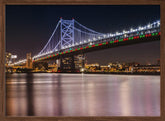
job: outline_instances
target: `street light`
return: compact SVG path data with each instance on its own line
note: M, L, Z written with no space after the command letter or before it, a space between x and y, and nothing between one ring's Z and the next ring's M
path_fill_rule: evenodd
M83 72L86 70L83 68L82 67L80 71Z

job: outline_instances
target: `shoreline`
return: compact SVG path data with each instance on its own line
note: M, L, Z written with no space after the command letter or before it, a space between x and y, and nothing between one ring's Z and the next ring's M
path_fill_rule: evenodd
M136 72L83 72L84 75L85 74L107 74L122 75L160 75L160 72L153 72L155 73L151 72L140 72L142 73ZM71 74L69 73L74 74L81 74L82 72L14 72L19 74L20 73L64 73L67 74L65 73ZM7 73L6 71L6 74L15 74L13 73Z
M160 75L160 72L153 73L149 72L142 73L136 72L85 72L85 74L111 74L118 75L116 74L121 75Z

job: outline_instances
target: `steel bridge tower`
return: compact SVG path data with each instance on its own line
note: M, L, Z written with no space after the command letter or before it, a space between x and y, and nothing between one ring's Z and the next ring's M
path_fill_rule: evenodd
M61 32L60 30L61 34L61 49L62 49L65 47L63 46L74 45L74 19L70 20L63 20L61 17L61 22L60 26Z

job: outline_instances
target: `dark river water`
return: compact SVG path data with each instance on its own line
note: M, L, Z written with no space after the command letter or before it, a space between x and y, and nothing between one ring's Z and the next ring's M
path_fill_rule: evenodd
M15 74L7 75L6 86L6 115L11 116L160 116L160 76L134 75L124 75L84 74L68 74L46 73L35 73L29 74L23 73L21 74Z

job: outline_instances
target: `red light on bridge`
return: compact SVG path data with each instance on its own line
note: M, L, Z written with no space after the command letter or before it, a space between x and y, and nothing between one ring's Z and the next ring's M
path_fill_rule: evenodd
M137 36L133 37L133 39L138 39L139 37L140 36Z
M81 46L80 50L84 49L82 48Z
M86 46L86 48L89 48L89 46Z
M68 51L65 52L68 53Z
M103 43L99 43L99 46L103 45L101 44Z
M114 43L120 42L119 41L119 40L115 40Z
M160 35L162 33L160 32L157 34Z
M151 36L151 34L146 34L145 37L147 37Z
M61 53L64 54L64 52Z
M124 38L123 41L127 41L128 39L129 38Z
M77 51L77 49L74 50Z
M92 47L95 47L95 45L92 45Z

